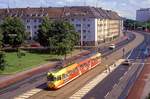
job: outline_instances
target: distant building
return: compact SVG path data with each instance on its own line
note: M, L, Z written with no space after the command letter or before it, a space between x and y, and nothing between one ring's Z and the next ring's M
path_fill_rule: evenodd
M63 19L70 22L72 24L73 24L76 30L76 32L79 32L80 34L80 40L83 41L83 45L97 45L103 42L108 40L112 40L113 38L117 37L122 34L123 24L123 22L120 16L115 12L110 10L106 10L99 8L92 7L86 6L75 6L71 7L59 7L39 8L24 8L4 9L0 9L0 18L1 22L6 16L20 17L23 21L26 27L27 32L31 33L30 34L30 39L37 38L37 35L39 26L42 22L42 18L46 16L50 18L51 19Z
M144 9L140 9L136 11L136 20L142 22L144 22L150 20L150 8L145 8L147 9L142 8Z

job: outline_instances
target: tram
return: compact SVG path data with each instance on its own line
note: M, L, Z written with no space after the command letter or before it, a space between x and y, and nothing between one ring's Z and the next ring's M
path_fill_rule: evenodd
M82 56L76 60L75 61L75 62L64 67L57 70L51 71L47 73L47 84L48 88L53 89L57 89L65 85L78 77L82 75L88 71L95 67L101 63L101 53L93 52L90 53L85 56Z

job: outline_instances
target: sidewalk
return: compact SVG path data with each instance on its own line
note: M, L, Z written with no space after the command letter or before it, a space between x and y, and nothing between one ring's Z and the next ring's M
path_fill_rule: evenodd
M146 98L150 92L150 57L145 64L145 65L139 77L136 81L129 94L127 98L128 99L146 99Z

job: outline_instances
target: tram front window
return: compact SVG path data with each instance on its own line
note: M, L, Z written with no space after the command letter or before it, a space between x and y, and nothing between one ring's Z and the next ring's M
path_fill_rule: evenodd
M48 75L50 76L47 76L48 81L55 81L57 79L52 75Z

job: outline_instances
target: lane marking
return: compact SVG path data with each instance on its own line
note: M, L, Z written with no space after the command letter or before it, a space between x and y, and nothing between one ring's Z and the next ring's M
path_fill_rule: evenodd
M123 78L123 75L119 80L120 82Z
M16 99L26 99L34 95L42 90L43 89L34 88L36 89L33 89L29 91L27 91L27 92L20 95L16 97L13 98Z
M106 98L110 93L109 91L104 97Z
M118 85L116 84L112 87L114 88Z
M129 58L133 52L134 50L133 48L132 50L128 56L127 59L129 59Z

